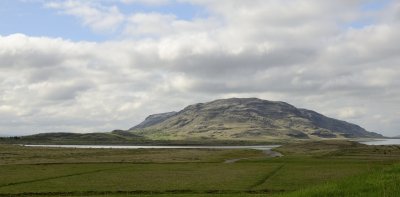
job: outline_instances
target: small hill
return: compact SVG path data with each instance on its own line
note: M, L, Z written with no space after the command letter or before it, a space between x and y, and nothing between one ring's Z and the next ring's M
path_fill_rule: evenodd
M119 130L113 130L115 131L104 133L68 133L62 132L46 133L42 133L33 135L17 137L3 138L0 139L0 142L10 143L33 144L94 144L122 144L130 142L135 142L139 143L143 141L143 137L137 135L127 131Z
M284 102L263 100L255 98L233 98L229 99L222 99L204 103L200 103L188 106L179 112L171 112L152 115L146 118L143 122L128 130L137 135L151 139L184 140L202 139L217 140L259 140L312 139L335 138L367 138L384 137L373 132L369 132L357 125L336 119L330 118L311 110L297 108L289 104Z

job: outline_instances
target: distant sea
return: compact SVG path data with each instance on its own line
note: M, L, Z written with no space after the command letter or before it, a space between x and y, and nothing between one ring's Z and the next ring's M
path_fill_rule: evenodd
M373 139L375 140L367 141L359 141L360 143L370 145L400 145L400 139Z

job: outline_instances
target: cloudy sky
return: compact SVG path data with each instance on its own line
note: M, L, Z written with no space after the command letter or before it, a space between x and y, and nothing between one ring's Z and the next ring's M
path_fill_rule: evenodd
M340 0L336 1L320 0L105 0L71 0L67 1L45 0L1 0L0 5L0 135L10 136L43 132L101 132L116 129L126 129L140 122L148 115L154 113L178 110L190 104L231 97L258 97L263 99L286 101L298 107L311 109L332 117L356 123L369 130L391 136L400 134L400 2L395 0Z

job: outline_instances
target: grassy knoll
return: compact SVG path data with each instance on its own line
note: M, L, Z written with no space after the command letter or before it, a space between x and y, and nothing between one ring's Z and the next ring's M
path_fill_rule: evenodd
M0 196L15 196L19 195L34 196L155 196L159 197L178 196L182 197L195 196L225 197L232 196L280 196L396 196L400 191L400 148L396 146L366 146L354 142L332 141L289 144L276 149L286 155L280 158L267 158L261 151L251 150L147 150L78 149L25 147L6 145L0 145ZM223 161L235 158L246 158L235 163L225 163Z

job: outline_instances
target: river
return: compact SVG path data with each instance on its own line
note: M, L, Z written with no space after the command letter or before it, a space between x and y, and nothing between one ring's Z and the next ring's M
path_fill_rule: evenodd
M244 146L142 146L122 145L23 145L21 146L32 147L41 147L62 148L92 148L97 149L95 148L112 149L246 149L265 150L270 150L274 148L281 146L279 145L266 145Z
M266 150L270 150L274 148L281 146L279 145L265 145L243 146L148 146L140 145L136 146L132 145L21 145L28 147L40 147L63 148L92 148L97 149L101 148L106 149L245 149ZM400 139L375 139L371 140L367 139L361 139L357 141L363 144L372 145L400 145Z

